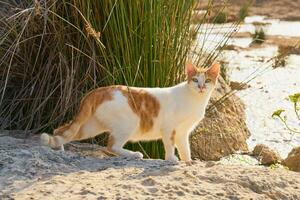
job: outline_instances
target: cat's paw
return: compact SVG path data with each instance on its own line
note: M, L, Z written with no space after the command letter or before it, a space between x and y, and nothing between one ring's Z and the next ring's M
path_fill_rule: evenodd
M40 141L41 145L45 146L49 146L50 142L50 136L46 133L42 133L40 137Z
M196 161L192 160L188 160L190 161L185 161L186 165L190 166L196 164Z
M61 145L59 148L60 151L66 151L64 149L64 145Z
M177 158L174 154L173 156L166 157L165 160L173 164L178 164L179 162L178 156Z
M143 154L139 152L132 152L132 153L130 157L134 159L142 159L143 158Z

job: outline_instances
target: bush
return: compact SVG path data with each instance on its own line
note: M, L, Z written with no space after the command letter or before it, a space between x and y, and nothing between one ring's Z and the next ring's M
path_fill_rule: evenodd
M264 28L258 28L260 29L256 29L254 33L253 35L252 33L252 43L259 44L261 44L265 41L266 37L265 33L263 29Z

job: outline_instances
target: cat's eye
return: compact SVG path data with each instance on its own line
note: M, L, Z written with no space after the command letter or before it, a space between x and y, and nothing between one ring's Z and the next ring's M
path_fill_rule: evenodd
M196 78L192 78L193 83L194 82L198 82L198 79Z
M205 83L210 83L211 81L211 79L207 79L206 78Z

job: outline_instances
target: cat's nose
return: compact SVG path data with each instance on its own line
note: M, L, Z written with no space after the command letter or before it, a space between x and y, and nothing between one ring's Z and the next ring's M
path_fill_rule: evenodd
M200 89L201 88L205 88L206 87L205 84L198 84L198 88Z
M199 83L198 87L200 90L200 92L204 92L202 91L206 88L205 85L200 85Z

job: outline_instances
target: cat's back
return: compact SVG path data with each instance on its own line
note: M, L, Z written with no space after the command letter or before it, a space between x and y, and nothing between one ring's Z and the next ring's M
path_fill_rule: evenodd
M84 107L86 105L92 106L94 110L105 105L109 108L119 108L128 106L136 113L141 112L141 110L146 110L149 112L154 112L156 115L161 107L161 104L163 104L163 101L166 101L169 92L168 88L150 88L136 87L132 87L121 85L112 85L114 86L100 87L91 91L86 94L81 103L81 107Z
M129 97L134 99L137 101L142 100L144 101L156 99L157 100L165 100L167 99L169 94L170 94L171 88L149 87L134 87L122 85L112 85L114 86L101 87L93 90L86 95L85 98L91 98L91 97L99 100L104 99L109 99L118 101L119 100L124 99L121 97L125 97L127 100Z

